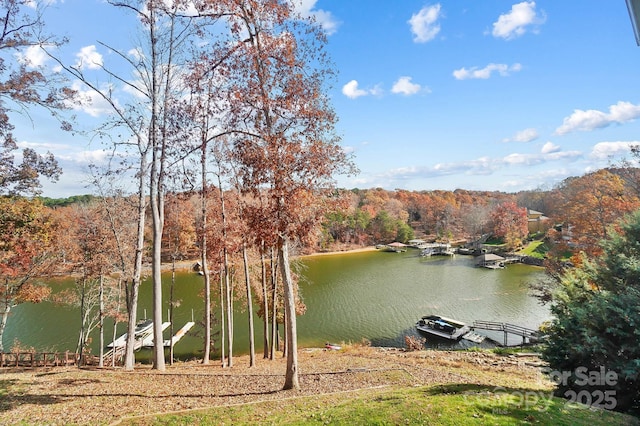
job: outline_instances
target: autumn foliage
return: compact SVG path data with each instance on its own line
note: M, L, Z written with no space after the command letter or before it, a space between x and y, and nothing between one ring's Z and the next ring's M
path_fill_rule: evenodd
M496 237L503 239L508 249L515 249L521 246L528 233L528 215L527 208L523 207L518 207L514 201L509 201L498 205L492 212L491 217L493 224L493 232Z
M55 247L56 228L50 212L37 200L29 200L24 198L0 197L0 335L0 351L2 351L2 336L11 308L23 302L40 302L50 294L50 287L38 283L38 279L50 274L53 260L60 254L60 247Z

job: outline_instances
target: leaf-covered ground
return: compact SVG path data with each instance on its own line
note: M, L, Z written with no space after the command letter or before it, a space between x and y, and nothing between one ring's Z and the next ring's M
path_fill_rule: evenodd
M364 347L347 347L341 350L305 349L299 353L300 391L282 391L285 369L285 360L279 357L272 361L258 358L256 367L248 368L249 359L245 356L235 357L233 368L223 368L217 360L208 365L192 362L167 366L167 372L158 372L145 365L137 366L134 372L109 369L52 368L20 371L0 370L0 424L83 424L92 425L126 423L130 417L260 401L277 400L284 404L297 397L387 386L409 386L462 383L511 388L523 388L548 392L552 388L541 372L539 359L534 356L502 356L486 352L452 352L430 351L405 352L401 350Z

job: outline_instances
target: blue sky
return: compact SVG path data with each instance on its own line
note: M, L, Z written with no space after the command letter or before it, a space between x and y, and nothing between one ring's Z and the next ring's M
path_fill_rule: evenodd
M511 192L527 189L549 188L569 176L581 175L628 157L629 146L640 142L640 49L636 44L625 0L540 0L534 1L474 0L423 1L355 0L303 0L300 10L316 17L328 33L328 49L339 74L330 94L339 117L338 128L344 148L353 154L360 173L353 178L339 177L338 184L343 187L425 190L497 190ZM109 63L110 54L98 41L124 48L133 38L128 18L97 0L51 0L45 16L50 32L66 35L70 41L62 53L72 62L83 56ZM99 161L105 154L102 146L86 137L76 137L55 131L55 124L45 114L35 116L35 127L26 120L14 132L23 145L51 151L59 158L65 174L57 185L45 184L46 196L64 196L90 192L82 186L82 172L89 160ZM90 109L76 112L86 127L99 122L106 110L98 103Z

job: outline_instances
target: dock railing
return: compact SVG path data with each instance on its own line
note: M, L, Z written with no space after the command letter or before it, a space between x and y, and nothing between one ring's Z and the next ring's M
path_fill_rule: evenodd
M61 366L69 366L78 365L80 354L73 352L65 351L67 352L22 352L0 353L0 368L14 367L25 367L29 368Z
M475 320L471 328L474 329L478 329L494 331L502 331L504 334L504 346L508 346L508 335L511 334L521 336L523 340L523 344L526 343L527 339L531 342L540 339L540 331L512 324L501 322Z

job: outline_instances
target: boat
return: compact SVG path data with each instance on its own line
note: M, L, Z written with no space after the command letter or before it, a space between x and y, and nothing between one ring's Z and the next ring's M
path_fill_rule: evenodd
M421 332L432 336L455 341L459 340L471 330L470 326L460 321L436 315L426 315L416 322L416 329Z
M326 342L328 343L325 343L325 349L332 350L341 350L341 346L334 344L330 343Z

